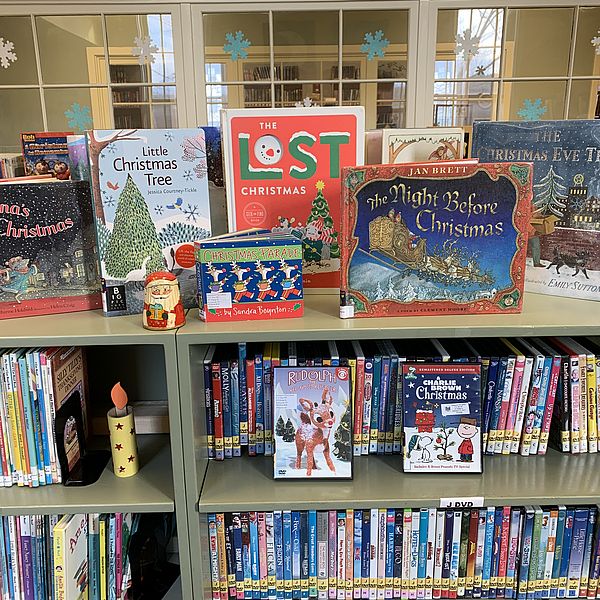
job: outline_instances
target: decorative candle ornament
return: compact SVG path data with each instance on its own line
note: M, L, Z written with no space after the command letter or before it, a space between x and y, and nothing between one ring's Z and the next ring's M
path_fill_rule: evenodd
M145 281L143 320L143 326L148 329L155 330L165 330L177 328L185 324L185 315L181 298L178 280L175 275L166 271L160 271L150 274Z
M118 477L129 477L137 473L139 469L139 461L136 440L134 419L132 407L127 405L128 399L127 394L118 381L111 390L111 398L115 406L108 411L107 416L109 428L114 473Z

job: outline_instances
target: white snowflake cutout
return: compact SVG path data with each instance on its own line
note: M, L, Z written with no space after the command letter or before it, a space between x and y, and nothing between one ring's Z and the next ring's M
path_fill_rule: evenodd
M154 53L158 52L159 48L155 45L149 36L136 36L133 42L132 55L138 57L138 63L141 65L147 64L156 62L155 61Z
M295 107L298 108L311 107L318 106L310 97L306 97L301 101L299 101L295 103Z
M466 28L462 34L457 34L455 38L456 43L455 52L456 56L462 53L464 61L477 55L479 51L480 37L473 34L470 28Z
M14 51L14 43L1 37L0 38L0 66L7 70L12 63L14 63L17 59L17 55Z
M597 31L598 35L593 38L592 37L591 43L595 48L595 53L600 56L600 29ZM0 40L1 42L1 37Z

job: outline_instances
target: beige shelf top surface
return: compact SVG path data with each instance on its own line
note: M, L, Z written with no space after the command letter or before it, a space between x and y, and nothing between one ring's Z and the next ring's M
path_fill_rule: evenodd
M0 347L75 344L80 345L103 344L130 344L139 343L162 344L166 337L175 335L173 331L150 331L143 328L141 314L113 317L105 317L100 310L61 314L26 317L0 320Z
M113 472L111 459L97 482L89 486L81 487L67 487L60 484L41 487L33 489L13 487L9 488L0 488L0 515L69 513L88 512L168 512L174 511L174 496L169 439L167 435L138 435L137 439L141 468L137 474L129 478L117 478Z
M324 295L310 294L305 297L305 315L301 318L219 323L203 323L197 316L197 310L189 310L186 325L178 331L177 337L188 344L255 341L313 340L397 337L401 338L434 337L473 337L511 335L600 335L600 303L597 302L527 293L524 299L524 308L522 314L496 314L375 318L364 318L343 320L339 318L338 296L331 294Z
M353 481L312 480L272 480L273 459L264 457L233 459L221 462L210 461L199 503L199 512L359 508L386 507L438 507L442 498L483 497L486 505L570 504L597 503L600 496L600 471L597 467L598 456L591 454L570 456L550 449L546 456L530 457L484 457L484 474L416 474L402 473L402 456L377 457L373 456L356 458L354 462L354 477Z

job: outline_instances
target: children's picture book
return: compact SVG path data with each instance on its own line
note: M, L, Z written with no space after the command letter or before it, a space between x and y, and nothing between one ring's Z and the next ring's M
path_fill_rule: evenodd
M522 307L527 231L531 209L532 167L526 163L479 164L473 160L440 163L417 163L349 168L344 169L344 197L342 235L341 300L340 314L341 318L424 314L505 313L520 312Z
M51 174L59 180L66 180L70 179L69 156L66 138L74 132L23 132L20 136L26 175L40 175Z
M485 162L528 161L534 164L533 206L526 272L526 289L532 292L594 300L600 300L600 120L566 120L562 121L499 122L475 122L473 129L472 155Z
M367 164L391 164L434 161L444 161L462 159L464 155L464 133L462 128L443 128L434 127L422 129L384 129L367 132Z
M86 133L90 164L102 283L104 313L109 316L140 313L143 307L143 287L146 276L153 272L166 270L176 275L179 281L184 308L192 308L196 302L196 284L194 252L194 242L208 237L211 232L207 173L208 169L204 129L115 130L94 130Z
M72 515L66 515L54 526L54 580L56 599L80 600L88 599L88 520L86 514L76 514Z
M274 234L270 232L258 235L251 230L228 236L219 236L196 242L196 261L198 284L198 299L201 319L206 322L220 321L266 319L303 316L302 244L298 238L289 234Z
M85 135L80 134L78 135L71 135L67 136L67 141L70 175L72 180L76 180L89 181L90 179L89 158L88 160L86 139Z
M224 184L223 161L221 131L219 127L203 126L202 128L205 134L205 142L207 158L208 176L208 186L210 202L211 232L212 235L220 235L226 233L228 229L227 224L227 204Z
M436 364L416 363L402 365L404 457L404 470L412 472L482 472L481 419L481 405L480 386L481 366L476 364Z
M302 479L309 478L348 479L352 477L352 406L350 372L348 367L323 367L298 368L292 367L275 367L273 382L275 437L274 470L274 479Z
M51 181L43 182L6 183L1 187L0 214L0 319L27 316L70 312L99 308L101 304L96 245L89 185L84 182Z
M226 172L229 227L230 231L252 227L265 227L277 232L289 233L302 240L304 257L303 275L305 288L335 288L339 286L341 185L341 169L345 166L363 165L364 156L364 109L360 107L338 107L312 108L302 108L224 110L222 114L224 159Z

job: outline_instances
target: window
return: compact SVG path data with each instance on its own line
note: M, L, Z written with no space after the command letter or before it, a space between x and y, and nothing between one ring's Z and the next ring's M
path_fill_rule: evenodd
M597 110L600 69L600 57L591 41L597 34L600 12L599 7L561 7L557 8L522 8L444 9L438 10L434 82L433 122L436 126L470 126L476 119L519 120L578 118L595 118Z

